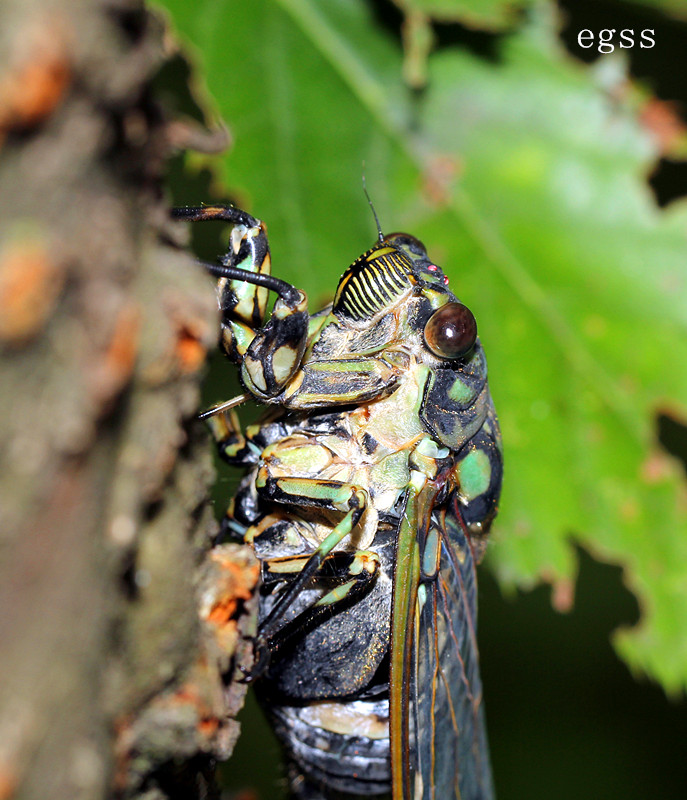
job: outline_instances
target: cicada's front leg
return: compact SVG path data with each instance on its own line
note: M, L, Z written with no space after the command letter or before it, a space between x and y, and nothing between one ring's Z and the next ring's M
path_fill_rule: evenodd
M176 218L193 221L218 220L233 224L229 250L219 264L202 263L207 270L218 277L218 296L222 317L222 346L229 357L240 365L242 384L259 400L267 401L279 394L298 369L306 347L308 328L307 295L289 284L271 276L269 247L264 223L239 209L227 206L176 208L173 213ZM279 294L268 322L265 322L269 290Z
M221 457L230 465L247 468L256 467L265 449L270 445L287 436L289 432L280 414L280 409L276 408L264 415L258 424L250 425L244 430L234 409L209 414L206 419L216 441ZM220 542L227 536L243 538L246 534L265 513L259 506L258 492L255 485L254 472L244 477L231 500L221 524Z

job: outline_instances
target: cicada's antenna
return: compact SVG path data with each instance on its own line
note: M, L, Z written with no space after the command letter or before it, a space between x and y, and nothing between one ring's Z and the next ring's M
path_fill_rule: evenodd
M376 224L378 232L379 241L383 242L384 238L378 217L375 209L368 192L366 186L366 180L364 170L365 165L363 161L363 167L362 180L363 190L372 211Z

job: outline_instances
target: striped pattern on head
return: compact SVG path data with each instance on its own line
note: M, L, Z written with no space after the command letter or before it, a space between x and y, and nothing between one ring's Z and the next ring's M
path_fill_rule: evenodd
M334 300L333 312L357 321L371 318L380 312L393 306L398 298L405 294L412 285L412 260L398 248L385 242L380 242L361 256L349 267L340 280Z

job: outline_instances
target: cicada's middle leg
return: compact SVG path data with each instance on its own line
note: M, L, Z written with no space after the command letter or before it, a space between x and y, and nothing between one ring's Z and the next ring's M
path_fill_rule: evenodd
M380 560L376 553L352 547L348 550L332 552L343 539L354 532L368 510L373 513L367 524L376 529L376 516L370 507L367 491L355 484L313 477L333 458L330 450L307 435L289 435L279 416L242 431L234 411L214 415L208 420L220 447L221 454L230 464L255 468L241 484L224 520L223 530L239 533L258 550L263 550L263 586L269 589L279 584L285 585L278 599L260 625L256 641L257 661L254 678L265 669L270 659L281 646L364 596L371 588L379 574ZM261 500L275 507L325 510L344 514L315 550L291 556L273 557L264 552L270 545L260 543L276 538L283 540L304 541L307 525L295 511L265 515ZM291 613L292 604L314 577L323 577L334 586L294 617Z
M173 214L176 218L194 221L219 220L233 224L229 250L218 264L202 263L209 272L218 277L218 296L222 317L222 346L229 358L240 364L242 384L259 400L269 400L281 391L298 369L306 346L308 330L307 295L289 284L270 275L271 263L266 229L263 223L240 209L228 206L174 208ZM268 291L274 291L279 295L270 317L266 322Z
M354 548L333 552L342 541L360 528L362 519L370 507L370 499L367 490L356 484L327 478L324 463L333 456L325 446L305 434L283 438L265 449L253 484L260 498L276 508L314 510L342 515L337 522L332 524L317 546L306 554L284 559L269 559L265 562L266 578L275 575L284 579L285 585L279 597L261 622L256 643L263 670L274 651L297 631L313 625L318 618L336 613L336 609L351 602L369 589L379 571L379 558L368 550ZM335 587L321 596L294 619L291 610L294 603L314 579L324 575L335 582ZM298 512L285 515L293 528L299 528ZM247 540L261 533L259 525L246 533Z

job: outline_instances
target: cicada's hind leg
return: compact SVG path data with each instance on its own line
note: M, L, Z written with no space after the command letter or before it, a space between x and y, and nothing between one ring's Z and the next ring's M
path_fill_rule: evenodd
M280 392L297 371L306 347L308 329L307 296L289 284L270 276L270 255L266 229L263 223L245 212L229 206L175 208L173 214L176 218L194 221L217 220L233 224L229 250L218 264L202 263L207 270L218 277L218 295L222 318L222 346L227 355L240 366L242 382L257 399L268 400ZM276 291L278 297L268 321L266 315L269 291Z
M294 615L288 613L288 608L276 617L267 634L264 623L260 632L270 657L285 643L310 631L323 621L358 601L369 591L379 573L380 565L379 555L371 551L333 552L324 558L317 572L318 579L333 586L314 602ZM303 570L308 564L309 555L292 557L276 558L263 562L262 586L268 590L283 583L292 585L300 581Z

